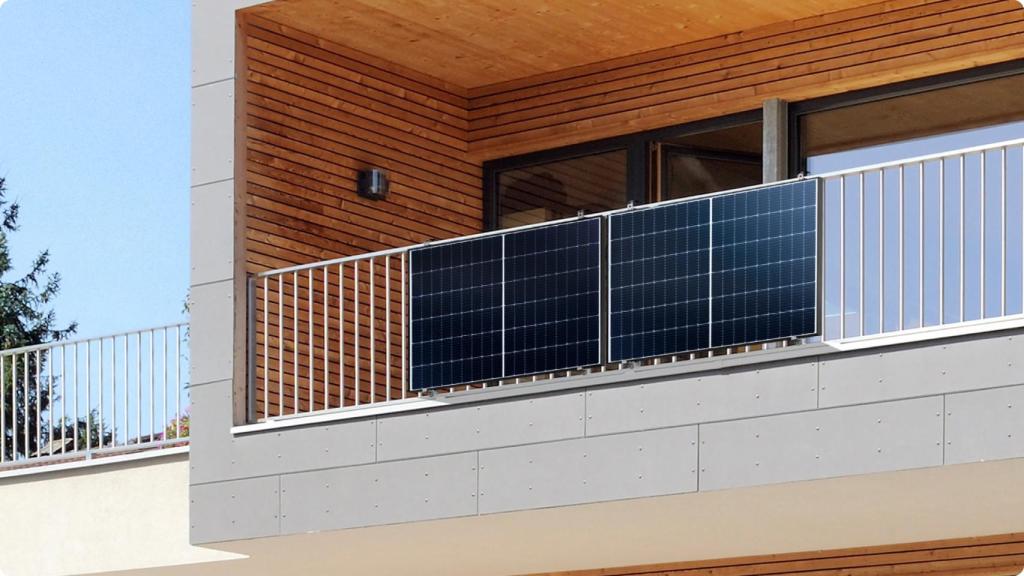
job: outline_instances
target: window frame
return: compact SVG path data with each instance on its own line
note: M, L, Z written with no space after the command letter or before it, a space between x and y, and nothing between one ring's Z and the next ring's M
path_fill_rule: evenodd
M814 99L789 103L788 132L788 174L791 178L807 173L806 160L802 154L800 134L801 119L807 115L898 97L923 93L931 91L1024 74L1024 59L1015 60L878 86Z
M713 118L549 149L483 162L483 215L484 231L496 230L500 219L499 177L501 172L614 151L626 150L627 161L626 172L626 201L635 204L643 204L649 201L653 144L659 140L685 136L752 123L763 122L762 109L746 111Z

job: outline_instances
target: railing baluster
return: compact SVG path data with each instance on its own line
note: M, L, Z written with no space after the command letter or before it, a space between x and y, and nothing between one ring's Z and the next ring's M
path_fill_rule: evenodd
M136 443L141 445L142 439L142 347L142 332L135 332L136 340Z
M400 261L401 267L401 310L400 314L401 332L401 374L402 396L404 400L407 396L408 383L407 378L407 364L406 353L407 345L406 332L408 319L407 314L406 287L406 256L407 252L402 252Z
M175 425L176 439L181 439L181 420L182 416L180 404L180 395L182 384L180 373L181 356L180 355L180 340L181 342L180 326L177 326L175 332L176 337L175 342L175 379L176 383L175 390Z
M959 238L960 242L959 253L959 321L965 321L965 289L966 285L965 254L966 244L965 213L965 166L965 155L960 153L959 158Z
M98 402L98 412L99 448L104 447L104 439L103 430L104 416L103 412L104 396L103 390L104 386L103 356L104 344L104 339L101 338L98 343L99 347L98 358Z
M369 346L369 403L373 403L376 398L376 350L375 343L377 331L375 316L376 301L375 298L375 292L376 276L374 258L368 258L368 264L369 268L368 272L369 286L369 326L368 330Z
M73 451L77 452L79 445L79 431L78 427L79 407L78 402L79 394L78 371L78 344L73 345L73 361L72 365L73 371L73 396L74 394L72 422L71 422L73 433Z
M1001 170L1000 201L1000 236L1001 242L1000 255L1001 259L1000 268L1000 316L1005 315L1006 311L1006 269L1007 263L1006 250L1007 246L1006 237L1006 203L1007 169L1006 161L1007 151L1005 146L1000 148L1001 158L1000 166Z
M115 336L111 338L110 368L111 390L111 445L116 447L117 441L117 385L116 362L116 357L117 341Z
M925 279L924 270L924 249L925 223L924 214L925 210L924 205L924 162L918 162L918 208L919 226L918 231L919 235L918 242L918 286L919 290L918 299L919 317L918 327L924 328L924 312L925 308L924 299L925 294L924 283Z
M6 362L4 355L0 354L0 463L5 462L7 451L7 427L6 416L7 410L5 405L6 401L4 392L6 384L5 366ZM12 402L11 406L16 406Z
M308 372L309 394L307 411L315 411L315 393L314 388L315 364L314 355L315 351L314 302L314 269L310 268L308 272L308 352L308 359L309 363Z
M299 297L298 280L298 272L293 272L293 294L292 298L293 306L293 383L292 387L293 395L293 414L299 413L299 381L300 377L299 356L299 322L298 301Z
M39 443L41 439L41 407L40 384L40 375L41 371L40 362L40 352L37 348L35 352L35 392L35 428L36 456L41 455L41 447Z
M324 377L324 409L330 409L329 396L330 371L329 360L329 347L330 337L329 310L329 268L323 268L323 300L324 334L323 338L324 346L324 359L323 363Z
M898 329L902 331L904 328L905 274L905 264L904 260L905 246L905 222L904 207L905 185L905 177L904 166L900 165L898 169L898 232L899 236L898 241L898 264L899 268L898 285Z
M841 339L846 337L846 274L845 251L845 177L841 175L839 178L839 234L840 238L839 245L840 273L840 329L839 331Z
M92 385L90 359L91 361L91 342L87 341L85 344L85 429L86 451L92 450L92 440L91 436L92 426L92 415L91 392Z
M278 323L277 327L278 337L278 396L277 403L278 407L277 416L283 415L284 411L284 328L284 320L283 313L284 303L283 280L283 275L278 275Z
M859 329L858 336L863 336L865 333L865 311L864 300L866 283L865 274L864 255L866 247L866 224L864 220L865 204L865 177L864 172L859 172L858 198L859 202L858 213L858 265L859 267L858 278L859 287L858 292L858 311Z
M344 285L344 265L340 262L338 266L339 282L338 286L339 294L339 407L344 407L345 403L345 350L344 346L345 340L345 321L344 304L345 300Z
M262 323L264 340L263 345L263 417L265 421L269 417L269 348L270 344L269 321L269 302L268 291L269 277L264 277L262 282L263 298L263 304Z
M353 320L354 326L354 405L360 405L360 361L359 338L360 315L359 300L359 260L353 261L354 280L353 284L354 288Z
M944 296L945 274L945 237L944 233L945 223L945 173L944 169L945 163L945 159L940 159L938 164L939 176L938 235L939 239L938 244L939 255L938 302L938 307L939 313L938 320L938 324L941 325L945 323L944 314Z
M980 296L981 304L979 318L986 318L986 261L986 195L987 190L986 183L986 152L982 151L980 157L980 173L981 177L980 188Z
M387 255L385 258L385 333L386 340L385 349L385 362L386 372L385 377L386 393L385 397L386 401L392 400L391 385L391 326L392 322L391 315L391 256Z
M122 335L122 367L124 388L123 417L123 432L124 434L123 445L127 446L130 435L129 420L130 404L129 400L130 392L129 367L129 359L128 348L129 334Z
M885 217L884 213L885 201L884 191L885 189L884 177L885 171L879 169L879 247L878 251L879 267L879 315L878 334L885 332L885 326L884 322L885 314Z

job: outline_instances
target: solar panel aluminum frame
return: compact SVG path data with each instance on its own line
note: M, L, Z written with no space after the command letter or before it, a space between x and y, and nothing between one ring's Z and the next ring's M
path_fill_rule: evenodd
M605 305L608 311L605 323L606 336L604 341L609 353L603 357L603 362L612 362L623 364L653 358L669 357L681 354L701 353L720 348L729 348L778 341L761 339L726 345L713 346L713 294L711 282L714 271L714 235L713 226L714 212L713 207L715 198L782 186L802 183L810 181L814 181L815 217L815 250L814 265L815 293L813 331L786 337L786 341L810 337L821 334L823 320L821 310L824 299L823 270L821 266L821 257L824 247L824 237L822 233L823 208L821 179L814 177L800 177L772 183L755 185L733 190L715 192L689 197L675 199L664 202L609 211L602 214L607 220L606 253L605 266L609 275L605 286L606 292ZM611 358L610 344L612 336L612 288L611 284L613 216L638 210L653 209L679 204L700 201L709 201L709 253L708 264L709 284L708 307L708 347L683 350L656 356L644 356L616 359Z
M721 348L731 348L780 341L788 342L821 334L823 318L821 312L824 301L824 290L823 271L821 265L824 243L824 237L822 233L823 211L823 188L820 178L813 177L800 178L754 186L741 189L714 193L709 195L713 201L715 197L721 197L800 183L813 182L814 186L815 214L815 244L814 263L815 299L813 307L814 313L813 330L776 339L755 339L741 342L717 345L696 351L703 351ZM714 322L712 317L709 322L709 345L713 344L712 331ZM713 272L713 258L709 258L709 280ZM709 297L709 314L713 314L713 308L711 304L712 293ZM712 226L714 214L712 207L711 216ZM713 229L710 242L713 242Z
M540 374L546 374L552 371L507 374L506 365L506 319L505 315L506 299L506 272L504 261L506 251L505 242L508 235L542 228L568 224L587 219L597 219L600 224L598 253L597 284L599 291L607 291L606 270L600 251L607 245L604 241L606 215L617 211L601 212L528 225L509 230L497 230L446 240L424 243L408 251L410 255L407 261L407 272L410 298L407 303L407 312L410 324L414 320L413 308L414 280L413 267L414 253L419 250L437 247L443 245L473 241L500 235L502 244L501 252L502 256L501 277L502 290L501 301L501 375L499 379L528 377ZM413 371L415 364L415 330L410 330L408 341L408 360L409 388L411 392L426 393L447 389L452 390L457 387L474 385L493 380L462 382L436 386L414 386ZM560 368L558 372L584 369L588 367L605 363L607 356L606 349L607 333L601 333L602 319L606 313L599 294L599 316L597 321L599 330L598 345L598 359L595 364Z
M608 292L608 286L605 281L606 267L601 255L601 251L606 245L603 235L605 227L606 213L590 215L584 215L569 219L544 223L547 226L536 226L531 228L555 227L594 219L598 220L598 252L596 274L596 283L598 291L598 317L596 321L598 330L598 357L594 363L575 366L560 367L552 370L534 371L529 371L518 373L510 372L505 364L508 354L508 350L504 339L507 334L505 313L504 309L507 303L505 292L507 285L506 271L503 265L502 287L503 291L502 300L502 378L520 378L557 372L580 370L590 367L604 364L606 356L603 351L608 337L601 333L603 312L601 292ZM518 229L503 231L503 259L506 253L504 242L508 236L530 230Z

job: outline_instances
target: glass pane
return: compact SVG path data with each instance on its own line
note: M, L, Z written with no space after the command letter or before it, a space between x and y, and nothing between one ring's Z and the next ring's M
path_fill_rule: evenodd
M627 156L625 149L607 152L504 171L498 177L499 209L499 227L504 228L536 223L575 216L581 210L592 213L623 207L627 204L626 166Z
M736 160L669 152L665 158L665 199L680 198L745 187L761 183L762 169L760 161Z
M808 114L800 118L801 155L805 162L808 173L812 175L1017 138L1024 129L1024 99L1019 97L1024 90L1024 74L1000 78L890 98Z

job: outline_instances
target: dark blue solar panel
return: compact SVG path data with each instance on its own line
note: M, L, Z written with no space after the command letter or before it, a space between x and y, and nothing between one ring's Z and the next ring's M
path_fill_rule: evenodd
M502 238L497 235L483 238L416 249L410 252L411 288L411 388L416 390L496 379L502 375Z
M601 223L596 217L571 222L510 233L505 236L505 377L569 369L600 363Z
M624 212L610 216L610 361L618 361L664 355L709 347L709 294L710 200L704 199Z
M816 266L817 244L817 179L795 182L714 197L712 208L713 233L711 298L712 330L712 347L729 346L808 335L816 332L817 274Z

